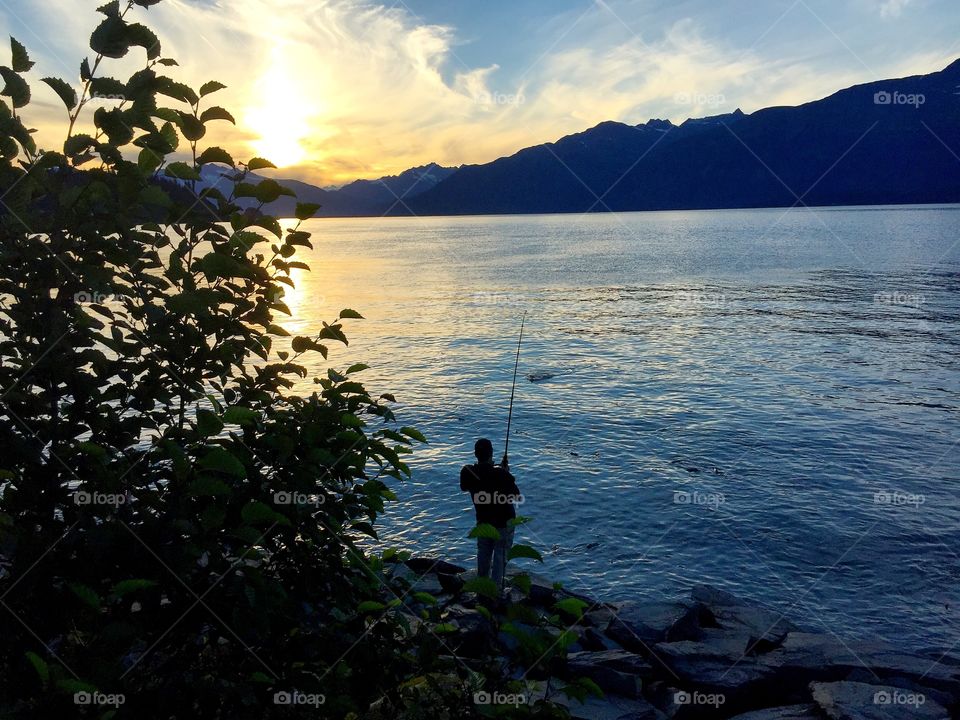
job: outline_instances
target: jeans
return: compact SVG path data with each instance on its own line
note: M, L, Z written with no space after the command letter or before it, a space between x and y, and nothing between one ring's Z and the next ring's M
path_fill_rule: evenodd
M500 589L502 589L506 569L508 553L513 543L515 527L498 528L500 535L500 539L482 538L477 538L478 566L478 576L485 577L491 577Z

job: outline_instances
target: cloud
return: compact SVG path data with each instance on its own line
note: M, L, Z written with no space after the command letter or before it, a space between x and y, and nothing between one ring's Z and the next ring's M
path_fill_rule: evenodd
M912 3L912 0L883 0L880 6L880 16L885 19L892 18L896 18L900 16L905 8Z
M457 28L418 19L402 3L389 7L367 0L202 0L166 0L147 11L135 10L162 38L165 54L181 61L170 74L195 86L214 78L229 87L208 100L231 110L240 122L236 128L222 122L204 141L226 147L238 158L265 155L286 164L282 174L326 185L391 174L431 161L451 165L486 162L529 145L552 140L610 119L637 124L655 116L672 120L814 100L849 84L878 79L857 62L845 64L776 44L777 56L740 48L728 35L716 36L717 28L686 18L657 24L660 34L645 40L630 32L601 5L550 21L540 35L530 37L530 57L501 66L502 48L488 48L489 63L465 64ZM88 36L98 17L92 8L69 15L77 33L63 34L61 0L32 1L22 39L47 57L40 71L73 80ZM51 130L57 99L41 85L35 84L41 138L58 138ZM911 68L902 55L891 58L887 66L925 72L936 53L930 50ZM884 6L899 11L910 0L885 0ZM135 61L123 61L120 69L130 71L143 59L138 49ZM41 39L58 36L55 55Z

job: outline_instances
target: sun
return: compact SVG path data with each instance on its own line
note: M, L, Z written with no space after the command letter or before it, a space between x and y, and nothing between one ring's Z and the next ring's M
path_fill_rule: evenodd
M303 85L298 84L295 74L289 66L283 45L273 48L268 68L255 85L257 104L248 108L244 120L245 126L258 136L252 143L257 154L269 160L279 167L296 166L308 156L304 143L311 133L310 117L314 115L312 104L304 95Z

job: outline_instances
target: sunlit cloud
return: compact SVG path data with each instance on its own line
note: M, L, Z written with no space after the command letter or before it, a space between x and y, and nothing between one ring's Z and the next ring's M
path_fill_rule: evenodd
M232 111L239 126L220 123L205 141L229 148L238 157L265 156L282 166L281 174L327 185L392 174L433 161L448 165L486 162L528 146L580 131L607 119L639 124L655 116L671 120L810 101L853 83L940 69L952 58L932 44L921 53L905 46L868 66L800 8L796 11L840 57L809 49L806 37L754 48L706 22L696 0L673 20L634 18L643 6L631 0L609 0L546 21L523 61L502 59L503 49L493 41L473 66L462 61L464 30L417 17L403 3L390 7L367 0L233 0L227 1L167 0L142 13L164 41L164 54L182 62L171 74L195 86L214 78L229 88L208 99ZM0 17L41 57L44 74L57 74L73 82L90 30L97 21L96 0L78 2L68 21L77 33L64 36L62 0L36 0L24 11L23 23L0 7ZM37 83L35 124L41 138L56 146L53 122L63 116L55 96ZM885 0L868 13L877 22L900 13L911 0ZM642 39L622 22L624 15L646 30ZM795 16L778 26L789 35ZM121 69L132 70L137 63L123 61ZM46 39L58 38L54 49Z

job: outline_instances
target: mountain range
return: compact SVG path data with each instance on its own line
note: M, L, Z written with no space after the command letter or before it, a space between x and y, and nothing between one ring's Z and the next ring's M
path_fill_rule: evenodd
M880 81L848 88L821 100L794 107L772 107L749 114L740 111L676 124L658 119L636 126L612 122L484 164L447 168L432 164L381 180L357 181L338 190L325 190L294 181L280 181L301 193L301 200L323 204L320 216L505 214L770 207L934 203L960 203L960 59L942 71L927 75Z

